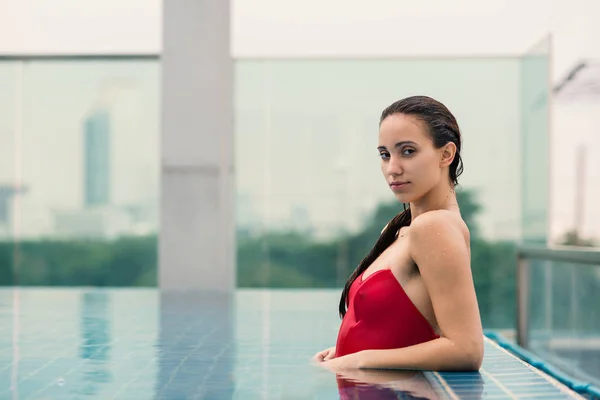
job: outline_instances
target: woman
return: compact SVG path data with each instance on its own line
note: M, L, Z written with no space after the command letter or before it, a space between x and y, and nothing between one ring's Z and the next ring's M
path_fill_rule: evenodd
M461 137L456 119L444 105L430 97L416 96L395 102L383 111L380 120L378 149L381 159L381 169L387 183L399 201L410 206L387 224L370 253L364 258L346 282L339 305L342 322L335 347L317 353L314 359L333 370L360 368L473 371L480 368L483 357L483 334L470 266L470 241L468 229L461 216L454 189L462 172Z

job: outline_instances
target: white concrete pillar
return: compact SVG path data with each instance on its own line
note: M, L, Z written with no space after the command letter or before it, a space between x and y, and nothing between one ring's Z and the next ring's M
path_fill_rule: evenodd
M235 287L235 242L233 148L233 63L230 53L230 0L164 0L163 5L162 99L161 157L161 212L159 242L159 287L163 289L232 291Z

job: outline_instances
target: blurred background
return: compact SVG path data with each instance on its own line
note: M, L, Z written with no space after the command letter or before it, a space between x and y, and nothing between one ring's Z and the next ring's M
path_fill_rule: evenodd
M425 94L444 102L457 117L463 133L465 171L460 181L459 204L472 233L472 265L484 328L502 331L511 340L515 332L517 246L521 244L600 246L600 158L592 156L600 141L597 125L600 108L600 4L591 0L566 1L466 0L415 2L393 0L280 2L272 0L238 1L231 2L231 54L233 62L236 288L339 289L375 241L383 226L401 209L380 174L376 149L379 113L391 102L410 95ZM0 11L0 286L157 288L160 223L162 2L155 0L94 0L85 4L72 0L55 0L51 2L2 0ZM568 332L593 338L600 336L600 316L592 305L600 302L600 267L568 265L547 261L532 264L531 325L542 338ZM555 347L552 352L576 363L567 365L600 375L600 345Z

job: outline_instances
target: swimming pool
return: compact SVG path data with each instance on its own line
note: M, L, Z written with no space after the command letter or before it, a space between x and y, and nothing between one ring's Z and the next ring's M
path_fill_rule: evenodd
M315 352L334 345L339 324L337 313L338 290L239 290L230 296L213 293L169 293L151 289L86 289L21 288L0 290L0 398L15 399L335 399L345 396L352 398L511 399L522 398L564 399L581 397L512 356L490 341L486 341L486 355L481 373L430 373L358 371L347 379L338 378L332 373L311 363L310 359Z

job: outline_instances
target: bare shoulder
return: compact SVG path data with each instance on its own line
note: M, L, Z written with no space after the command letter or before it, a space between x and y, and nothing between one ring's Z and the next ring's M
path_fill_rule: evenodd
M438 237L445 234L451 234L456 235L458 232L460 237L468 236L469 231L464 221L458 215L446 210L434 210L425 213L419 216L410 225L411 235L426 236L434 236Z
M460 216L447 210L433 210L418 216L412 223L410 229L411 245L411 249L416 257L423 256L423 251L431 256L437 253L451 253L457 250L463 250L468 251L470 238L468 228Z

